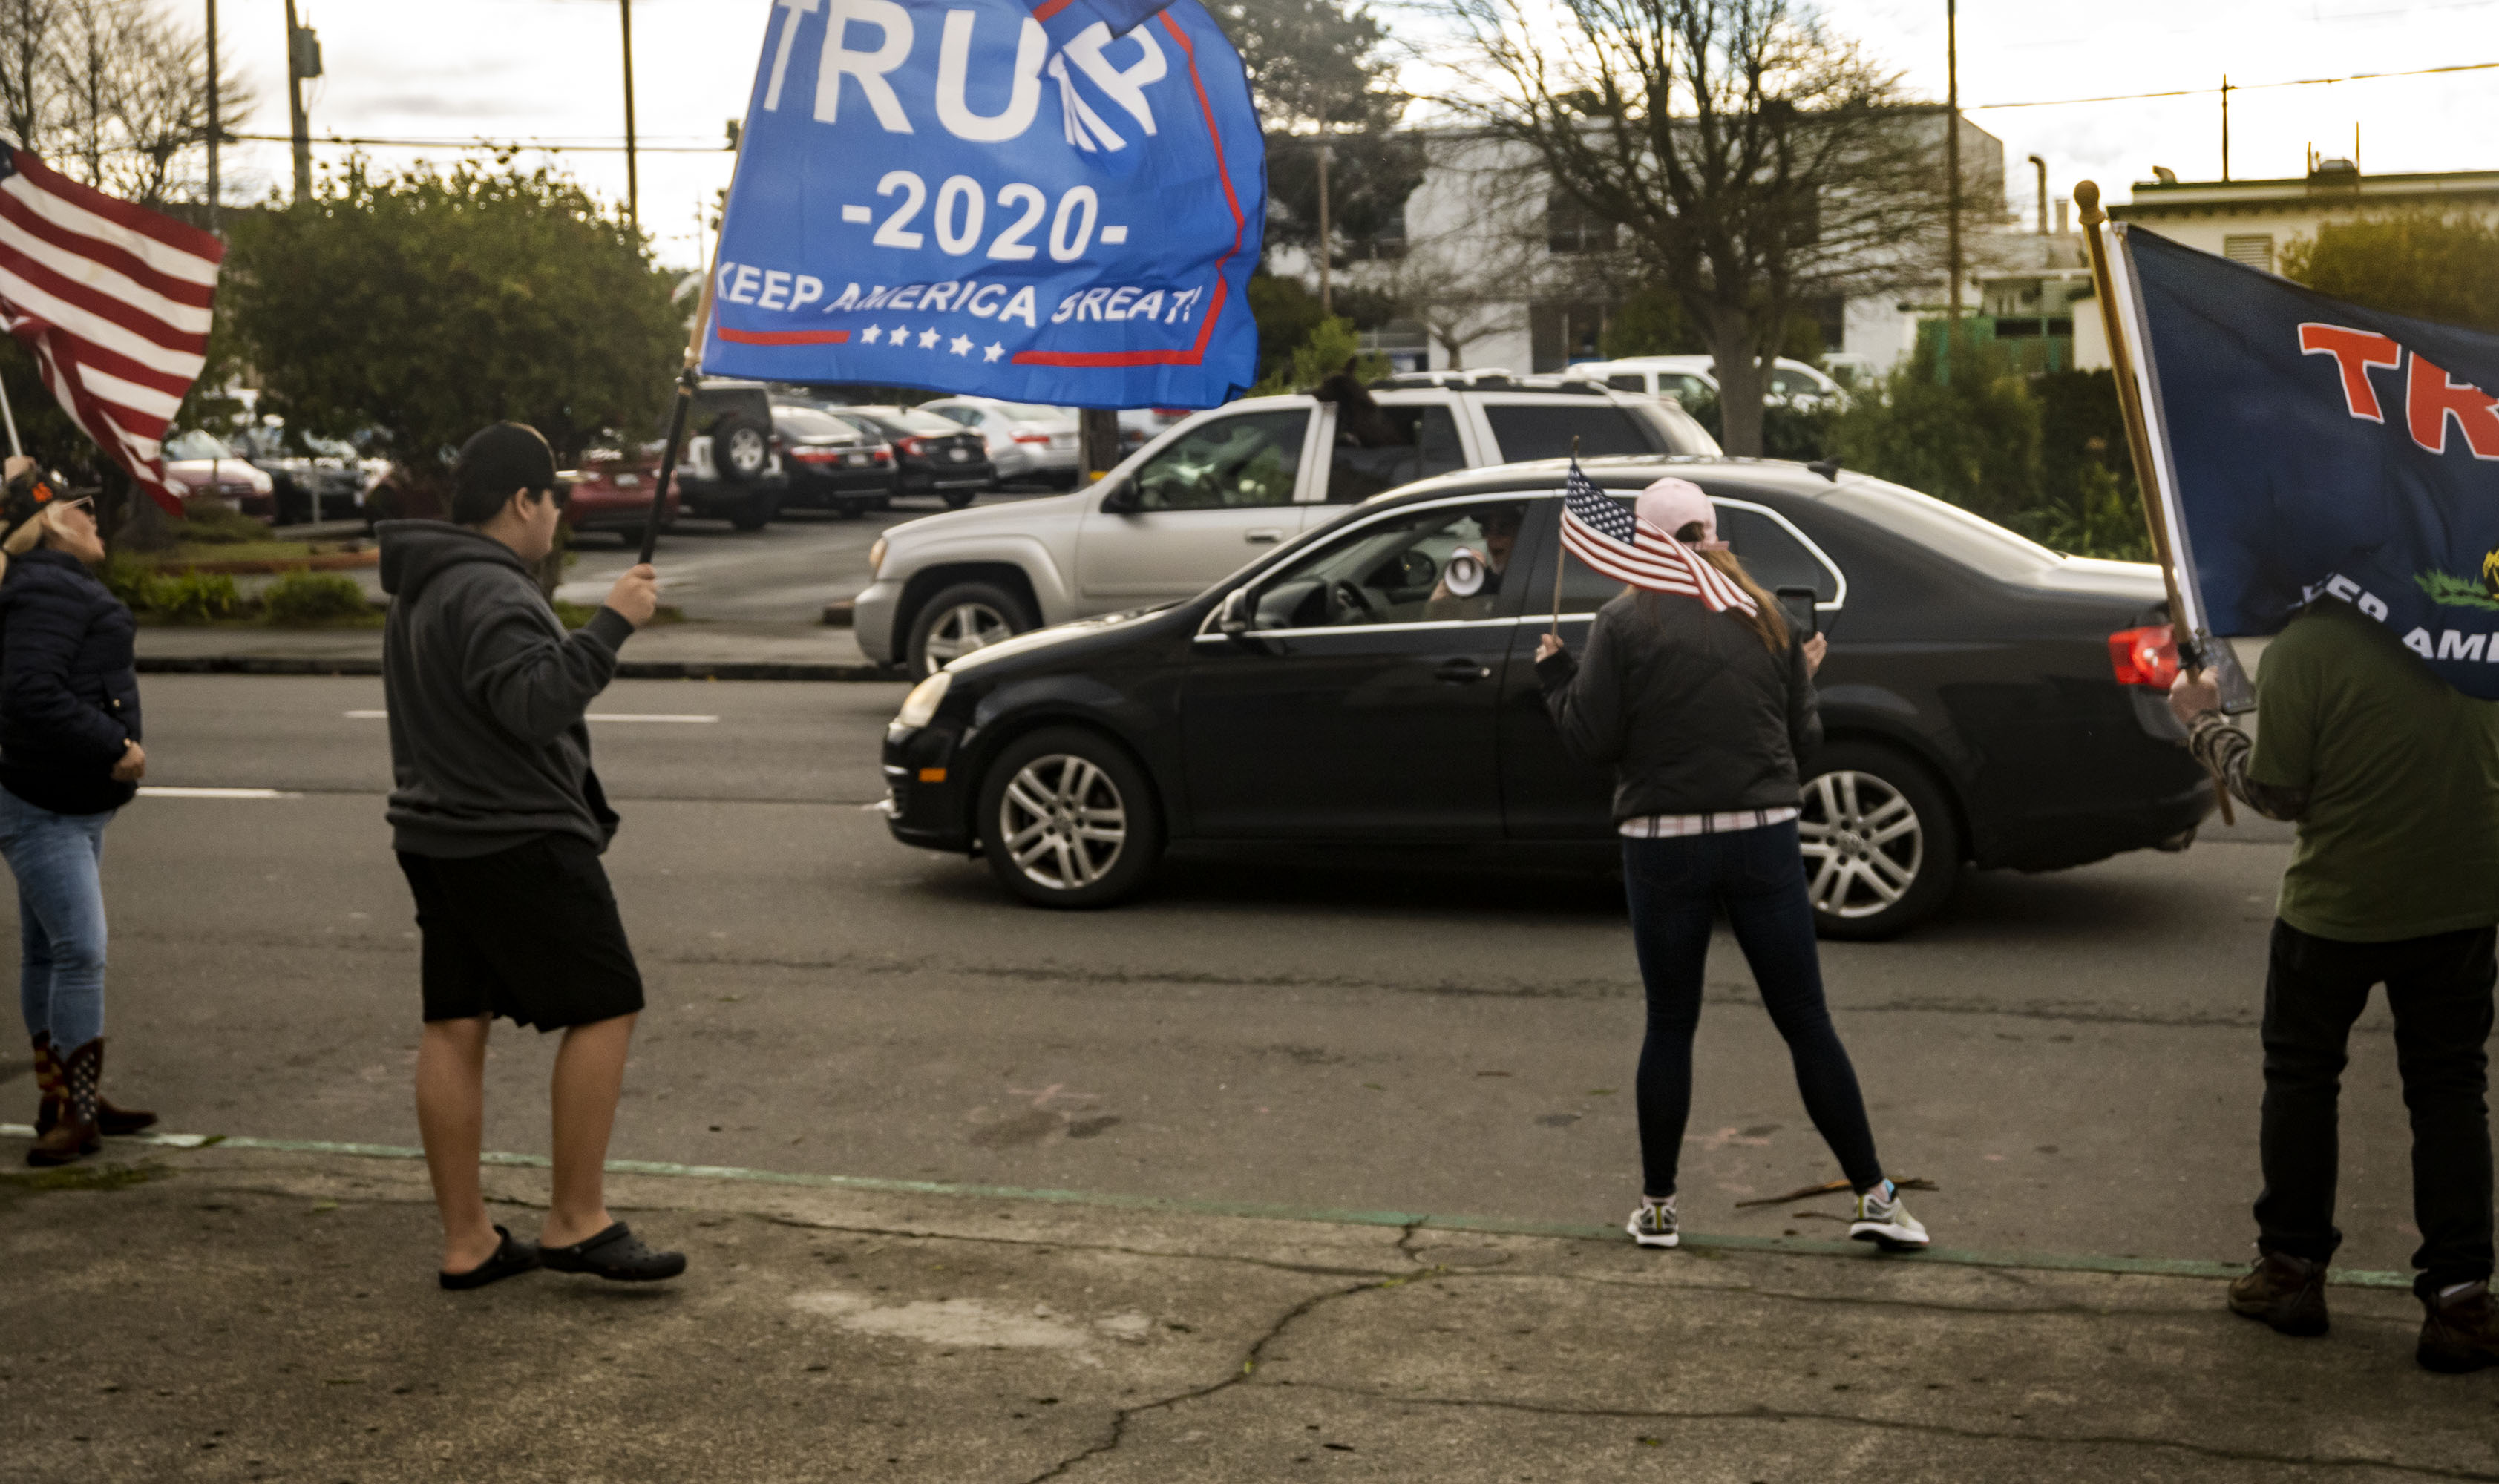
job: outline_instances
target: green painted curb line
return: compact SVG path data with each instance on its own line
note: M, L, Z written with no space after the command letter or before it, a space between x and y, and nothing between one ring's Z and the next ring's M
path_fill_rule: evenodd
M1298 1208L1280 1205L768 1171L619 1159L604 1165L613 1174L1161 1211L1177 1213L1607 1242L1620 1240L1619 1228L1604 1226L1412 1212ZM2240 1266L2211 1261L2052 1253L2005 1253L1945 1248L1883 1255L1857 1242L1685 1233L1681 1242L1686 1247L1920 1264L2228 1280L2246 1271ZM422 1149L397 1145L186 1134L148 1134L112 1141L174 1148L214 1147L422 1161ZM2411 1290L2414 1278L2408 1274L2377 1270L2332 1269L2327 1281L2344 1287ZM480 1162L503 1167L547 1168L547 1156L488 1150ZM0 1137L33 1138L31 1126L0 1123Z

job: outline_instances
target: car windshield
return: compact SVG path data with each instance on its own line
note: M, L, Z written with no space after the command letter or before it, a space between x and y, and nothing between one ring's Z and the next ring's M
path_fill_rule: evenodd
M2006 529L1944 501L1899 485L1865 476L1854 476L1822 495L1822 502L1882 529L1895 532L1999 581L2028 582L2061 561L2058 554Z
M909 435L925 436L940 436L962 434L965 430L963 425L947 418L914 409L898 409L865 414L875 422L889 429Z
M216 438L200 431L193 430L181 433L166 440L163 446L165 454L172 459L182 461L231 459L237 457L233 450Z
M855 436L855 431L847 422L813 408L790 406L775 406L774 419L778 430L786 436L808 438Z
M1078 415L1076 409L1045 404L1003 403L996 405L997 409L1012 420L1025 422L1047 422L1075 421Z

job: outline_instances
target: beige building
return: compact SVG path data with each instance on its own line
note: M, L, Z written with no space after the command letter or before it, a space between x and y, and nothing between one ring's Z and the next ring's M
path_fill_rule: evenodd
M2367 176L2349 160L2321 160L2304 178L2183 182L2172 177L2133 183L2130 202L2110 207L2111 217L2143 226L2181 242L2268 272L2279 272L2281 251L2294 239L2313 238L2324 221L2347 220L2378 210L2419 207L2448 208L2499 221L2499 171Z

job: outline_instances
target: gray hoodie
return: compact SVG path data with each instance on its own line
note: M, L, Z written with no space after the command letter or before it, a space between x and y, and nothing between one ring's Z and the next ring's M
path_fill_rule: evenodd
M468 857L509 849L549 834L574 834L603 851L617 824L591 766L585 707L614 678L618 648L634 629L622 615L603 607L583 629L568 635L526 567L508 547L471 529L441 522L409 520L377 524L382 587L394 598L385 626L383 672L395 782L387 809L398 851L428 856Z

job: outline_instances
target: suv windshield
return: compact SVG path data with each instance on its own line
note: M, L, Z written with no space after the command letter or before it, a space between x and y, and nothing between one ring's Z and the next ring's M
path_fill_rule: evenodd
M1900 534L1999 581L2027 582L2062 561L2058 554L2004 528L1939 500L1895 484L1866 476L1853 476L1821 496L1822 502L1870 524Z

